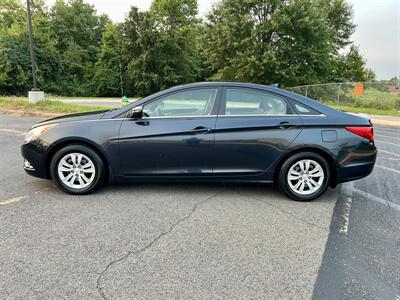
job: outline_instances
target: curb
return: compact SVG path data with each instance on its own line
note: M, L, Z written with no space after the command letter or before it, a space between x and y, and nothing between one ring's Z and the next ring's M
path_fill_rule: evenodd
M400 128L400 121L397 121L385 120L377 118L371 117L372 123L375 125L391 126L392 127Z
M50 118L59 116L67 114L68 113L55 113L39 111L28 111L20 110L6 109L0 108L0 113L2 114L19 116L38 117L45 117Z

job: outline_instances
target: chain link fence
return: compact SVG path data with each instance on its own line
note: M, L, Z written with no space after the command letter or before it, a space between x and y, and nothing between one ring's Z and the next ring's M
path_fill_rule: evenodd
M393 112L397 113L400 112L400 82L370 82L348 83L339 83L317 84L293 87L286 89L316 100L339 109L354 111L356 108L360 108L381 111Z

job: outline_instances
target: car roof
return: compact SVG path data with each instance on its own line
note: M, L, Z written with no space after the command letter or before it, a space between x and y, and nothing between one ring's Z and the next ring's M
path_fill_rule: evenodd
M148 101L168 94L172 92L176 92L182 90L199 87L231 87L250 88L262 90L280 95L296 101L300 103L310 107L318 111L327 116L334 116L339 117L339 116L343 117L344 113L334 109L321 103L317 101L292 92L272 86L265 85L261 84L238 82L209 81L208 81L203 82L199 82L180 85L175 86L150 95L139 100L119 110L113 114L117 115L124 111L126 111L133 106L140 105Z

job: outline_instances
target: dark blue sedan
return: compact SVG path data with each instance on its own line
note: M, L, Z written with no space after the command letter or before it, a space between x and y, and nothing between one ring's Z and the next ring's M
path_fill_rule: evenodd
M304 201L316 198L330 186L334 187L339 183L365 177L373 170L377 152L374 142L372 125L368 119L338 111L305 97L269 86L241 83L208 82L178 86L149 96L120 109L64 116L42 122L34 126L27 134L22 149L25 170L30 175L53 180L60 189L71 194L85 194L93 191L107 182L170 181L178 182L189 181L246 182L275 183L281 191L293 199Z

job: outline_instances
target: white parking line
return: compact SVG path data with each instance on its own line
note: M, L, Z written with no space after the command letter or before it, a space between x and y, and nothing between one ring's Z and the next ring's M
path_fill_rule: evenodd
M374 129L378 131L383 131L394 132L398 132L399 129L395 127L388 127L374 126Z
M400 144L399 144L388 142L378 140L375 142L380 143L381 143L393 145L399 147L400 147Z
M400 135L399 137L395 137L387 135L383 135L378 133L375 135L378 137L388 138L392 139L396 139L400 140Z
M384 150L382 150L378 149L378 153L384 153L392 155L399 157L400 157L400 154L399 154L392 152Z
M388 138L388 137L393 138L391 137L398 139L400 138L400 129L399 127L399 131L398 133L396 132L384 132L374 131L374 135L377 137L381 137L380 136Z
M14 129L0 128L0 132L13 133L19 136L22 136L26 134L26 132L24 131L22 131Z
M345 186L345 190L346 189L355 193L359 195L368 199L387 206L389 204L391 208L396 210L400 212L400 205L393 202L389 201L377 196L354 187L349 187Z
M339 234L346 235L347 235L348 231L350 216L350 212L352 204L352 195L346 197L344 205L343 210L341 217L343 221L339 228Z
M31 197L29 196L21 196L13 198L0 202L0 205L6 205L16 203L22 200Z
M394 172L400 174L400 171L398 170L387 167L384 166L379 164L375 164L376 166L388 171Z

